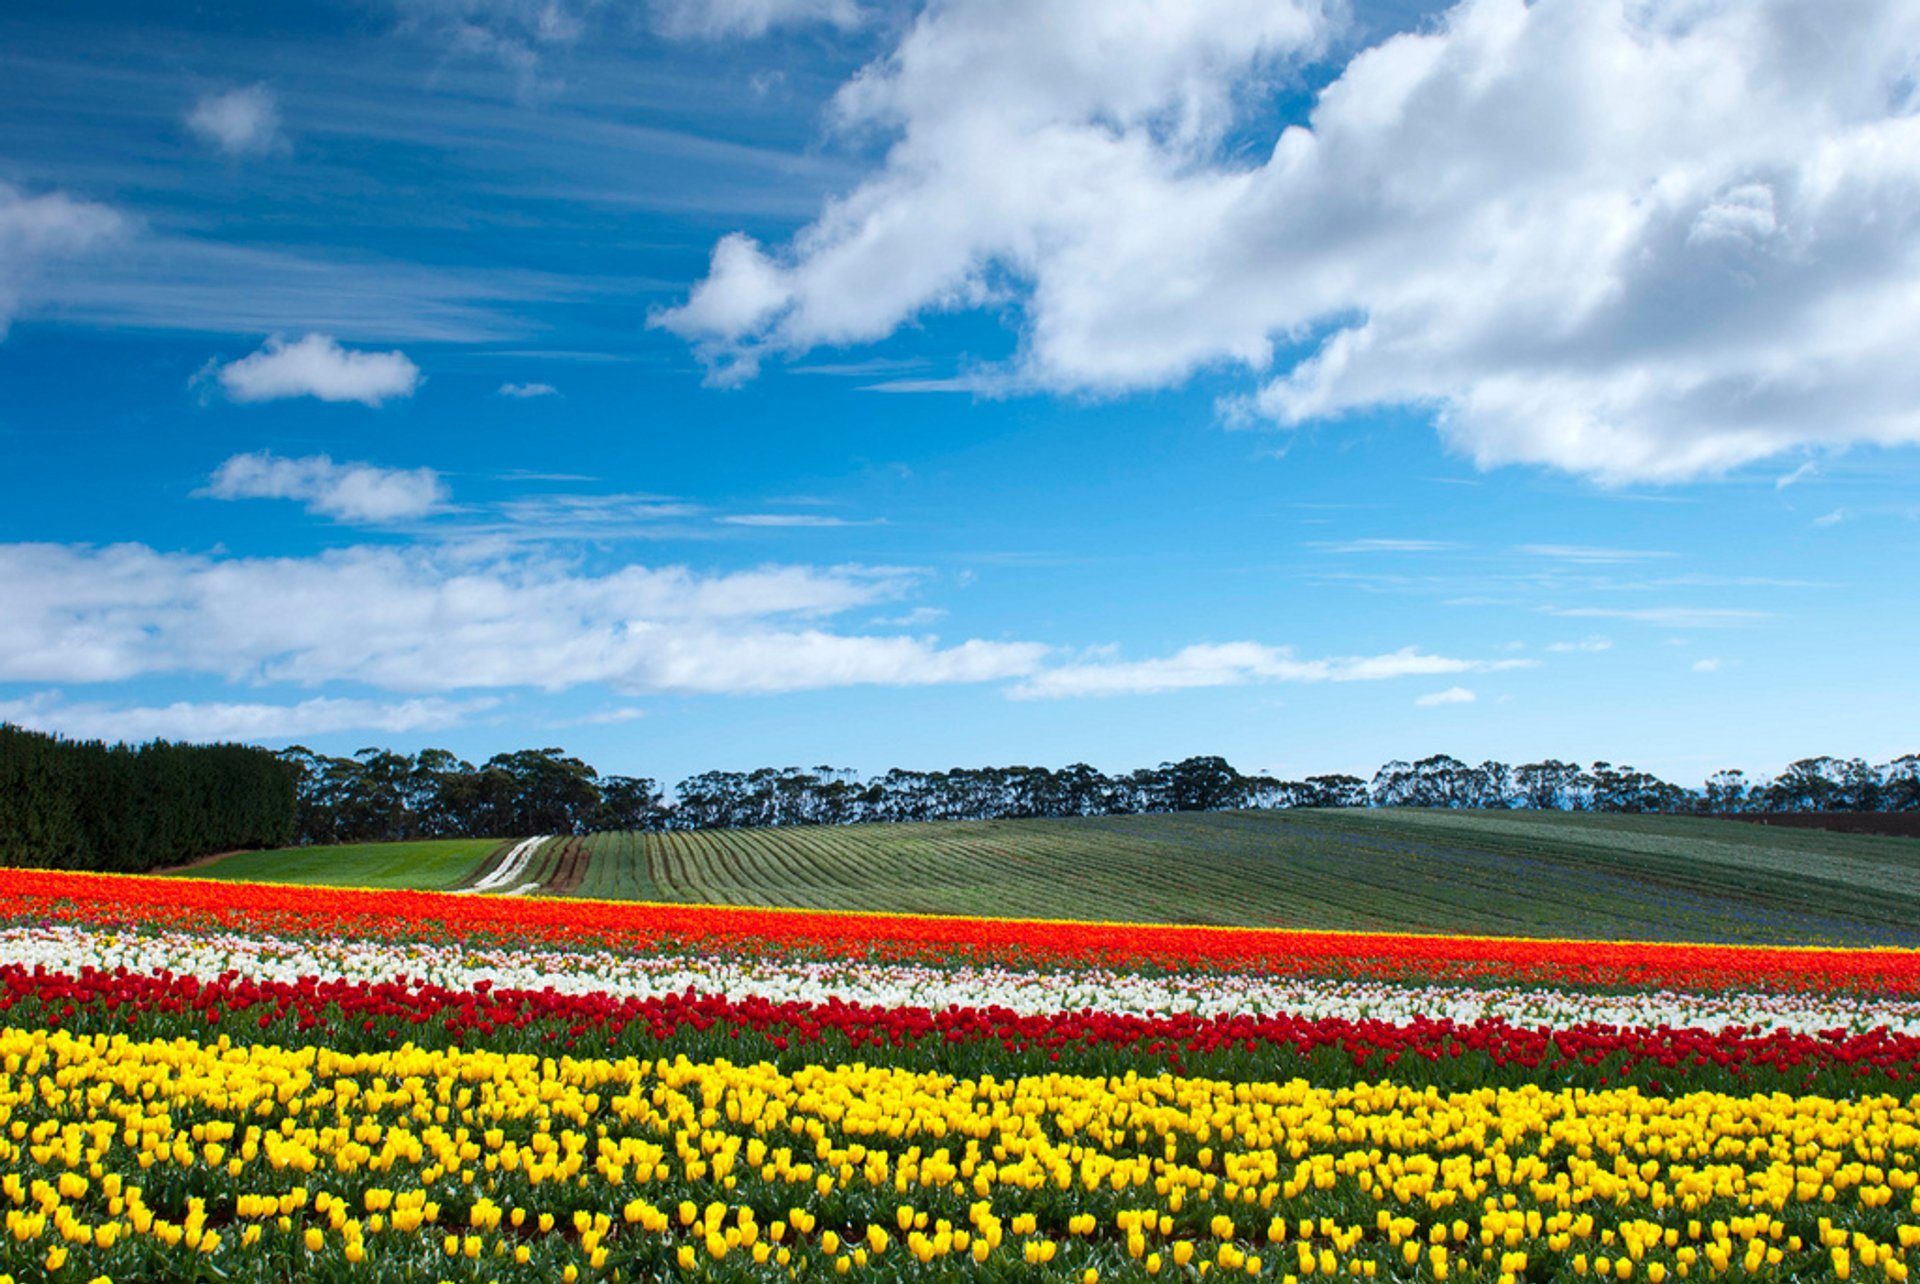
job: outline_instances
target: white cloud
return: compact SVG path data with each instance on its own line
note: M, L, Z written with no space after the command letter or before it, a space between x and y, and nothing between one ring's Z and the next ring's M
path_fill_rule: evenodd
M302 501L309 511L348 522L388 522L420 518L442 508L450 496L447 488L433 468L391 469L365 463L336 463L325 454L291 459L265 451L232 456L217 469L200 495L217 499L274 498Z
M517 399L531 399L558 395L558 390L552 385L537 382L521 383L509 383L502 384L498 390L499 395Z
M196 135L230 156L258 155L285 146L276 97L263 83L201 97L187 115L187 123Z
M931 625L946 617L948 613L946 609L928 606L921 606L896 616L875 618L872 623L879 626L900 627L923 627Z
M542 57L551 50L568 48L580 40L599 5L598 0L393 0L403 27L425 35L453 55L496 63L513 73L521 96L532 96L552 87L542 74Z
M874 524L820 514L777 514L758 513L727 515L714 519L721 524L769 528L831 528Z
M1347 541L1315 543L1311 546L1329 552L1348 554L1381 552L1390 553L1413 553L1447 551L1459 548L1458 544L1448 541L1389 538L1362 538Z
M1811 477L1817 476L1819 471L1816 461L1808 460L1791 471L1776 478L1775 488L1783 490Z
M330 336L314 333L290 343L275 335L260 351L221 366L212 362L195 380L214 379L232 401L257 402L310 395L327 402L357 402L375 408L388 399L412 396L420 381L419 368L400 351L370 352L344 349Z
M123 233L127 222L109 207L54 192L29 197L8 184L0 183L0 339L4 338L22 300L22 296L44 262L77 254Z
M867 17L856 0L653 0L651 6L657 26L665 33L681 37L758 37L780 26L824 24L846 29L860 25Z
M158 737L199 742L281 740L351 730L400 734L450 728L499 705L495 698L455 700L433 697L391 702L318 697L291 704L244 702L176 702L161 706L116 706L98 702L66 702L56 693L43 693L22 700L0 701L0 721L80 739L142 741Z
M966 394L978 397L995 397L1017 390L1014 384L1003 375L983 372L946 377L893 379L878 383L861 386L858 391L889 394Z
M1920 118L1913 89L1920 10L1904 0L1861 0L1842 22L1815 0L1465 0L1430 25L1360 51L1318 96L1310 122L1251 150L1246 136L1271 114L1276 72L1324 48L1336 24L1314 0L1081 0L1051 4L961 0L927 8L892 52L846 83L835 102L841 124L892 138L882 166L781 247L730 234L684 305L655 319L694 341L722 380L747 377L765 356L879 340L925 312L986 307L1021 319L1021 348L1010 374L1033 389L1111 392L1176 384L1204 367L1240 367L1253 383L1242 407L1284 426L1397 404L1431 409L1446 440L1481 464L1539 463L1616 482L1689 478L1805 446L1920 441L1920 255ZM1282 343L1311 355L1291 367L1278 359Z
M1592 635L1578 641L1565 641L1549 644L1545 649L1550 652L1559 653L1596 653L1610 650L1614 644L1610 638L1600 635Z
M441 528L437 533L447 538L465 541L545 542L717 538L704 507L665 496L643 493L586 494L564 492L522 496L497 502L486 515ZM557 477L553 480L594 480L590 478Z
M42 282L34 301L65 322L96 326L246 335L283 332L349 333L385 341L490 342L523 338L532 331L531 305L579 294L583 286L553 274L507 266L443 267L379 257L355 250L300 251L150 230L116 247L116 253L83 258Z
M1518 547L1520 552L1533 556L1585 564L1599 564L1622 563L1675 557L1672 551L1633 549L1598 546L1558 544L1529 544Z
M1035 643L971 641L945 647L930 639L834 633L823 622L841 612L897 599L915 583L914 573L891 568L775 566L703 577L681 567L626 566L603 575L585 574L560 559L448 549L348 548L310 557L252 558L164 553L142 545L85 546L0 544L0 682L103 682L166 674L208 674L234 682L353 683L410 694L531 686L552 690L602 683L624 692L769 692L859 684L910 685L1003 680L1032 673L1049 649Z
M1247 642L1190 645L1170 656L1138 661L1101 661L1062 665L1035 674L1009 691L1016 699L1109 696L1240 685L1258 682L1338 682L1386 680L1412 676L1508 670L1536 666L1532 660L1468 660L1428 654L1411 647L1378 656L1299 659L1290 648Z
M1772 618L1772 613L1748 609L1696 607L1656 607L1652 608L1547 608L1547 614L1568 618L1617 619L1674 628L1711 628L1743 626Z
M1433 707L1473 703L1477 698L1476 694L1470 689L1458 685L1444 690L1420 696L1414 702L1417 707Z
M632 706L622 706L598 711L575 720L578 725L615 725L637 720L646 716L646 709Z
M1721 667L1722 661L1718 656L1696 660L1691 666L1692 671L1699 673L1709 673L1717 671Z

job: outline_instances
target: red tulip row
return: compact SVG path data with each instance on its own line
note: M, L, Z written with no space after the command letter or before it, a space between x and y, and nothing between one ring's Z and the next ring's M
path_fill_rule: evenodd
M340 889L10 869L0 871L0 901L20 916L95 924L225 927L243 930L385 939L421 938L646 948L697 947L928 959L947 957L1129 966L1214 967L1372 979L1395 978L1502 980L1569 985L1706 989L1849 990L1892 995L1920 993L1920 952L1908 950L1812 948L1440 936L811 912L756 908L544 899L461 897L429 892Z
M342 1048L387 1047L398 1041L600 1051L608 1046L639 1055L698 1050L712 1043L769 1056L807 1049L873 1060L929 1054L929 1066L950 1067L969 1050L1004 1066L1007 1056L1050 1062L1109 1053L1148 1070L1235 1061L1264 1076L1286 1067L1430 1080L1442 1069L1471 1071L1468 1082L1643 1082L1656 1087L1701 1086L1804 1087L1812 1078L1870 1080L1878 1087L1920 1080L1920 1037L1886 1031L1801 1033L1657 1027L1523 1027L1492 1018L1468 1023L1421 1018L1407 1022L1266 1016L1126 1015L1086 1011L1031 1015L1000 1008L892 1008L831 1000L818 1004L688 994L647 998L495 988L485 981L466 991L415 983L373 983L309 978L297 983L254 980L230 973L216 979L82 969L76 973L0 965L0 1020L50 1026L163 1034L222 1031L250 1038L266 1032Z

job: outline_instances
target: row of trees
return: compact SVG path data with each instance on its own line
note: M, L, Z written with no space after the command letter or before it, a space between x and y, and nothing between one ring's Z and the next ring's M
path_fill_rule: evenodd
M139 747L72 741L0 723L0 865L139 872L219 851L285 845L296 838L295 774L281 758L265 750L237 745L197 746L156 741Z
M1253 808L1394 806L1503 809L1510 808L1714 814L1829 811L1920 811L1920 754L1873 766L1861 759L1807 758L1792 764L1775 777L1749 780L1741 771L1719 771L1697 789L1684 788L1632 767L1547 760L1515 766L1493 761L1472 765L1447 755L1387 763L1368 780L1338 773L1294 781L1241 773L1220 757L1196 757L1112 776L1080 763L1057 770L1025 766L925 772L896 769L871 777L829 767L703 773L682 781L669 792L651 778L600 775L584 761L551 747L498 755L477 767L437 748L411 756L370 748L350 757L327 757L297 746L280 754L298 782L297 833L302 842L382 841L431 836L480 836L629 829L692 829L873 822L1060 817Z

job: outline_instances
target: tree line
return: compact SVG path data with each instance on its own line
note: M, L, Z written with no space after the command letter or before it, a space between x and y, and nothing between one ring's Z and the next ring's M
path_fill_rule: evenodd
M266 750L233 744L193 745L157 741L138 746L69 740L0 723L0 866L140 872L220 851L286 845L296 839L296 773L285 759Z
M308 844L436 837L1049 817L1300 807L1411 807L1566 810L1734 815L1763 812L1920 812L1920 754L1873 766L1859 758L1811 757L1794 762L1774 777L1749 778L1739 770L1718 771L1697 788L1682 787L1626 765L1545 760L1517 765L1488 761L1473 765L1445 754L1386 763L1369 779L1340 773L1296 780L1241 773L1220 756L1198 756L1111 776L1083 763L1057 769L1023 766L921 771L895 769L869 777L832 767L713 771L683 779L669 791L652 778L599 774L588 763L552 747L497 755L477 767L440 748L410 755L368 748L350 757L328 757L297 745L279 754L295 778L297 840Z

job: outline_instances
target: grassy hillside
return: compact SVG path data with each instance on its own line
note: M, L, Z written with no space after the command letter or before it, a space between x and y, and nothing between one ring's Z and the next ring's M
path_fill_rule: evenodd
M485 863L501 844L493 839L448 839L341 846L303 847L238 853L207 864L181 871L194 877L334 886L431 889L455 886Z
M1676 817L1462 812L1297 810L1048 820L606 835L544 846L523 877L549 895L818 908L1309 927L1658 939L1920 945L1920 841ZM245 853L190 872L203 876L366 886L448 888L471 884L508 846L483 839Z
M1312 927L1741 941L1920 944L1920 844L1911 840L1776 829L1685 817L1402 811L1287 811L596 836L579 895L827 908Z

